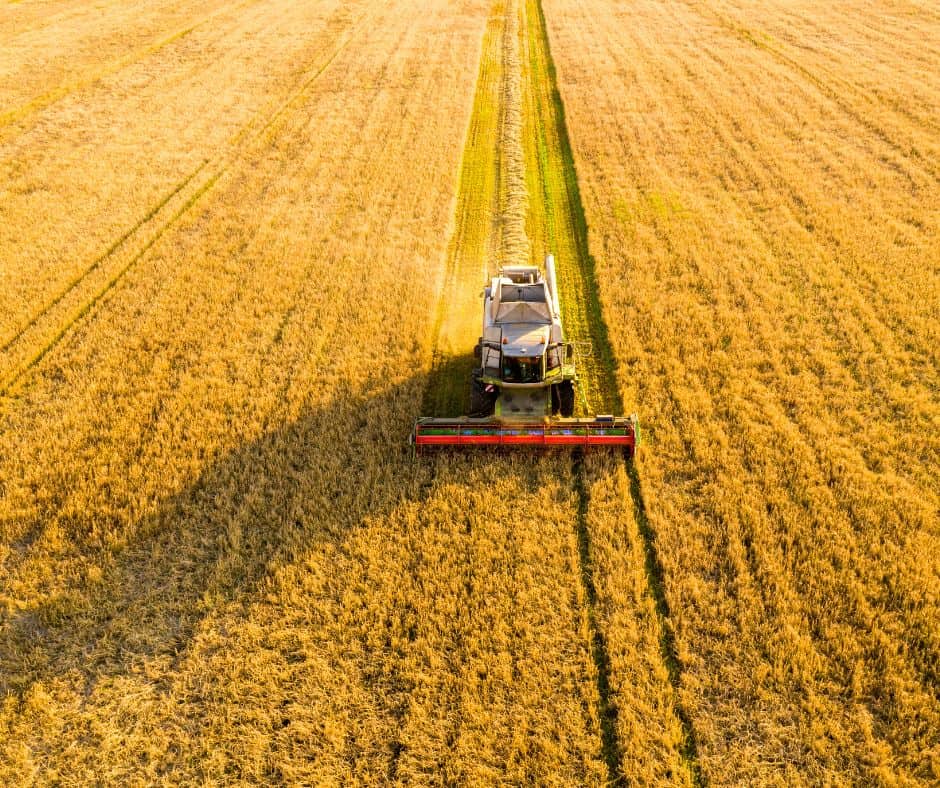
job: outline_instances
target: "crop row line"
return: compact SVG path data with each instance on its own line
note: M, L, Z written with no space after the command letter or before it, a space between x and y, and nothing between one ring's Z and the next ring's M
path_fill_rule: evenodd
M345 36L325 60L316 67L267 118L263 124L252 135L251 130L257 123L260 112L255 113L230 139L225 152L212 159L205 159L90 265L0 348L0 352L5 352L85 281L122 247L132 236L153 219L211 163L215 165L210 173L176 212L134 253L126 264L86 301L53 333L52 337L15 369L0 385L0 397L9 397L23 377L41 361L68 333L77 322L89 314L101 300L145 255L219 180L236 161L243 141L256 141L275 126L295 103L324 72L363 26L369 14L366 8L350 26Z
M907 160L915 159L922 171L932 179L936 180L940 176L940 172L910 141L905 144L898 142L881 126L846 100L845 92L850 91L860 98L871 101L871 94L863 94L853 85L845 80L841 81L841 92L805 65L748 28L712 9L708 9L709 15L729 32L758 49L767 53L782 65L803 77L813 85L848 117L868 131L900 157Z
M19 106L0 114L0 129L4 128L48 107L71 94L90 86L158 52L167 46L187 36L223 13L230 12L258 2L258 0L246 0L234 9L224 8L216 11L174 32L121 57L117 58L102 66L73 80L67 81Z

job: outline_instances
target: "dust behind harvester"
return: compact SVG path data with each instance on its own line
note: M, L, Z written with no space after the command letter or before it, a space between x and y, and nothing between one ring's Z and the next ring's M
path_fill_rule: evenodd
M547 256L544 273L537 266L517 266L502 268L484 291L482 334L475 348L476 365L471 376L470 414L451 418L419 418L411 439L418 450L430 447L495 446L574 447L607 446L621 447L632 457L639 437L637 416L597 415L591 418L574 418L578 381L575 346L565 341L552 255Z

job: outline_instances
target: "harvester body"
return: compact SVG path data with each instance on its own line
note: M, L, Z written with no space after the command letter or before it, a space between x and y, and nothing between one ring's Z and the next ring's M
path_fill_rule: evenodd
M502 268L484 291L484 303L482 333L474 354L481 365L474 371L471 386L471 415L516 418L538 418L558 415L569 417L573 415L575 387L577 378L573 347L565 343L555 279L553 258L548 256L544 276L536 266Z
M636 416L599 415L592 418L573 418L578 379L575 346L565 341L553 257L547 256L544 273L536 266L502 267L484 291L482 333L474 350L477 364L471 375L470 415L451 418L419 418L411 437L416 449L453 446L534 447L575 447L606 446L621 447L632 457L638 440L639 427Z

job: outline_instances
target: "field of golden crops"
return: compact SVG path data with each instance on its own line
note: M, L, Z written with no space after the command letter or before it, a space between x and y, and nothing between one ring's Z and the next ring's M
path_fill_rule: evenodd
M19 0L0 7L0 783L578 784L936 784L940 777L940 12L919 0L769 0L374 0L287 2ZM413 457L406 438L417 415L463 412L485 278L505 262L540 262L549 251L557 257L565 329L581 350L582 412L639 412L645 441L634 462L613 455Z

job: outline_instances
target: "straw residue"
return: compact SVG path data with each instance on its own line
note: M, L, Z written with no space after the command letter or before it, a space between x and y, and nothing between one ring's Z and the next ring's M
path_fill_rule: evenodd
M529 240L526 233L527 197L525 175L525 157L523 145L523 89L519 15L518 3L513 2L507 14L505 33L503 39L503 98L501 110L500 139L502 179L500 193L502 211L500 219L500 260L502 265L525 264L529 261Z

